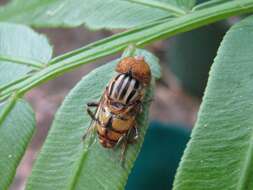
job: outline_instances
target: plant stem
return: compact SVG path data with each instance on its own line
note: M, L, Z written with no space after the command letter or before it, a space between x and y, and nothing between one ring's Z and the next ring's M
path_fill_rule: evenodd
M192 11L203 9L213 6L224 3L225 2L232 1L230 0L213 0L209 1L199 4L194 7L193 7Z
M20 82L25 80L26 79L27 79L32 76L31 74L27 74L13 81L11 81L11 82L6 84L2 86L0 86L0 92L11 86L12 86Z
M134 54L136 50L136 46L134 44L130 44L124 52L122 56L121 55L122 58L126 57L130 57L134 56Z
M131 30L118 34L112 36L108 38L101 40L79 49L55 58L50 62L48 67L36 73L29 78L7 89L0 93L0 98L10 94L17 89L23 94L32 88L37 86L42 83L58 76L77 67L103 57L120 51L127 47L130 44L135 44L139 47L161 39L167 38L176 34L184 32L209 24L226 18L230 16L245 13L253 12L253 0L241 0L239 1L233 1L192 12L184 16L179 17L172 20L168 18L168 19L140 27L137 27Z
M164 3L159 1L151 0L125 0L131 2L138 4L140 4L154 8L157 8L163 10L168 11L168 13L169 13L176 16L181 16L186 14L186 11L170 4L168 3Z
M0 61L6 61L12 63L25 65L31 67L32 67L37 70L44 68L45 66L44 64L34 61L21 58L19 58L15 56L16 57L12 57L5 55L0 55Z
M4 121L6 117L10 112L16 103L17 99L18 98L17 93L13 93L13 94L10 98L6 103L4 106L4 107L0 113L0 128L1 126Z

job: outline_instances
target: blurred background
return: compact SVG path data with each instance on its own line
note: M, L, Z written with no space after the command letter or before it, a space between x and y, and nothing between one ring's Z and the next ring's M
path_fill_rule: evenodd
M231 23L235 22L239 18L233 18L228 21L222 21L222 22L179 35L171 39L155 43L147 48L159 58L162 69L162 77L157 83L154 100L150 110L150 116L151 126L145 139L144 145L136 164L130 177L126 189L170 189L177 166L186 144L189 139L190 132L196 120L198 111L207 81L209 70L223 36ZM27 178L30 174L33 163L48 133L56 111L69 91L75 86L78 81L93 69L120 55L118 54L99 60L94 63L85 65L54 80L48 82L29 92L26 97L32 106L36 114L37 125L37 129L26 153L19 167L14 181L10 190L23 190ZM84 27L79 27L72 29L39 29L37 31L46 35L51 43L54 47L54 56L76 49L95 41L109 36L119 31L90 31ZM0 4L5 2L0 0ZM160 159L158 164L157 158Z

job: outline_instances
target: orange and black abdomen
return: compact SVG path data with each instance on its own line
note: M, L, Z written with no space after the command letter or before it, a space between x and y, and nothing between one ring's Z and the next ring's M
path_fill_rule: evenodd
M118 116L111 113L110 113L107 107L102 107L104 108L99 109L98 117L98 121L96 123L96 127L100 143L105 147L107 148L111 148L115 146L121 137L127 133L135 124L135 117L128 117L124 118L116 117Z

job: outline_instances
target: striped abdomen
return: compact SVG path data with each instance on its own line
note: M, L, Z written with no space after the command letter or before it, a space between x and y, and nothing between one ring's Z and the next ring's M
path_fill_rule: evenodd
M105 147L107 148L111 148L115 146L121 137L127 133L135 124L135 117L128 116L124 119L120 118L116 115L112 114L107 106L103 105L98 109L97 116L97 121L95 121L95 123L100 143Z
M129 74L120 74L116 76L113 81L109 84L108 93L109 98L115 102L119 102L120 103L126 105L130 103L134 102L139 99L142 98L143 94L143 88L139 81L135 79Z

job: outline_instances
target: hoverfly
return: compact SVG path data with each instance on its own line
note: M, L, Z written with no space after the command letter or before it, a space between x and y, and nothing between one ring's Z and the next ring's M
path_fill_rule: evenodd
M145 62L144 57L140 56L134 57L128 57L124 58L117 64L116 69L117 75L110 81L105 90L99 102L97 103L88 103L87 112L91 117L93 121L90 128L96 130L101 145L106 148L112 148L117 145L122 144L121 160L123 157L128 144L138 139L138 128L136 122L136 116L140 113L142 109L142 105L145 93L147 87L150 83L151 77L151 72L148 64ZM90 107L97 107L95 114L91 111ZM88 130L84 136L85 139Z

